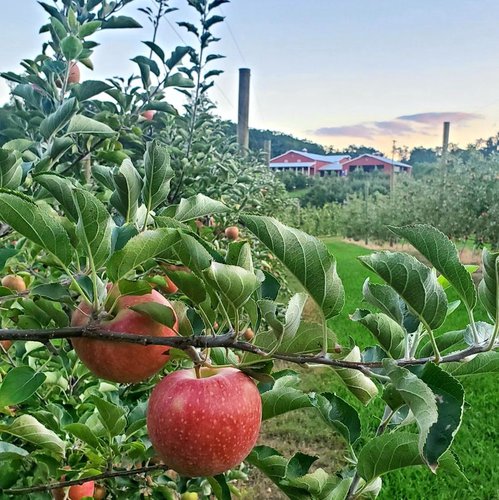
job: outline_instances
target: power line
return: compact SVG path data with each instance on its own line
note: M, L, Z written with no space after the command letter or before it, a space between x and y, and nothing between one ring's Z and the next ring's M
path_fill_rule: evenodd
M241 59L245 66L249 66L248 65L241 49L239 43L238 43L232 30L225 14L221 6L219 7L220 11L224 17L225 19L224 21L228 29L230 35L236 48L240 55Z

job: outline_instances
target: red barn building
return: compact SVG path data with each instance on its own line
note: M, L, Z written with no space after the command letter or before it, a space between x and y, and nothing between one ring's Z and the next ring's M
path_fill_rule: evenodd
M276 172L291 172L300 173L311 176L316 175L324 176L327 175L343 175L344 170L343 165L352 158L347 155L322 155L309 153L306 151L300 151L290 150L283 154L271 159L269 165L272 170Z
M370 172L381 171L387 174L404 172L410 174L412 170L412 166L404 163L395 161L382 156L368 154L364 154L356 158L348 160L342 164L343 176L357 169L362 169L366 172Z

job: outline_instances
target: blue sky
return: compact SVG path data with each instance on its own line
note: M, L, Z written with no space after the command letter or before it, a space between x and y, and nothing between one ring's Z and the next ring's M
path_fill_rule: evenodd
M451 120L451 140L464 145L479 137L487 137L499 131L498 59L499 49L499 2L495 0L271 0L233 0L221 8L228 20L215 31L222 39L215 51L228 56L219 64L226 73L219 78L211 96L219 105L219 114L225 118L236 119L238 67L250 67L252 71L252 87L250 121L252 126L283 131L338 147L353 143L374 145L388 151L394 138L398 144L435 146L441 143L441 121ZM3 2L0 22L0 71L17 69L20 59L35 56L42 39L37 30L45 19L45 13L34 0ZM102 44L95 53L95 73L85 72L84 77L103 78L136 70L130 58L144 51L139 40L148 39L148 31L142 30L108 32L97 37ZM181 28L172 29L176 20L188 18L192 15L184 0L172 0L171 5L180 8L161 29L160 40L167 49L191 40ZM135 0L127 10L147 27L146 19L135 10L142 5L152 5L152 0ZM5 101L7 94L6 85L0 84L0 100Z

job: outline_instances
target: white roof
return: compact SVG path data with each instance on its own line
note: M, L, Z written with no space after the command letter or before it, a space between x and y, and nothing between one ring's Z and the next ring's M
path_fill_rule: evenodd
M323 167L318 170L320 171L333 171L342 170L342 164L338 161L339 162L330 163L332 164Z
M391 159L387 158L383 156L370 154L363 154L349 161L352 161L357 160L360 158L364 157L368 157L379 160L391 164L395 166L406 167L412 168L412 166L411 165L400 162L395 161Z
M289 153L293 153L301 155L306 157L314 161L319 161L331 163L339 162L340 160L349 159L352 157L348 155L323 155L310 153L303 151L294 150L290 150L285 153L278 156L272 159L271 158L271 162L284 156Z
M311 167L315 165L315 162L272 162L268 165L272 168L272 167L276 168L285 167Z

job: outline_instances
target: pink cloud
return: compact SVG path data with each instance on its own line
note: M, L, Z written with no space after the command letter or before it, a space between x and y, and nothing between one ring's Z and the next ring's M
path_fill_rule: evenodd
M404 115L397 117L397 119L407 121L421 123L419 124L431 125L440 124L445 121L456 122L476 120L484 117L480 114L463 112L427 112L425 113L420 113L409 115Z

